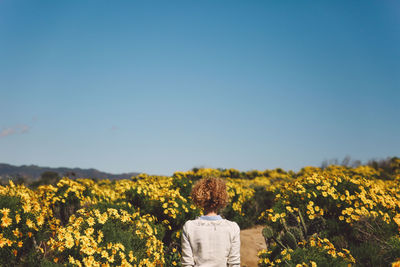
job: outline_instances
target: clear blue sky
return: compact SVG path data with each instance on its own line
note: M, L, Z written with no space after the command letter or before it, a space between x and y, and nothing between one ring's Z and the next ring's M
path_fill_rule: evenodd
M400 1L91 1L30 1L0 0L0 162L18 165L35 164L42 166L91 167L115 173L134 171L167 175L197 166L232 168L243 170L275 168L298 169L307 165L319 166L324 159L342 159L347 155L360 160L400 155Z

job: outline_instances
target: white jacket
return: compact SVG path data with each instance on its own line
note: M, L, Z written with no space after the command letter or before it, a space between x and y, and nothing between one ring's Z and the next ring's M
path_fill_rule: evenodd
M237 223L225 219L213 220L207 220L198 218L195 220L190 220L185 223L183 227L181 242L182 242L182 266L209 267L222 267L226 266L233 267L240 267L240 229Z

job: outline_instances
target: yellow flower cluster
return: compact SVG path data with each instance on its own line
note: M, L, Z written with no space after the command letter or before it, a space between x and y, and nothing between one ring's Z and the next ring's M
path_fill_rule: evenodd
M91 198L87 196L85 196L84 192L90 185L87 180L88 179L84 179L72 180L67 178L63 178L58 182L56 187L52 186L48 186L49 191L55 193L50 198L51 203L53 204L57 202L66 203L68 198L75 198L81 202L81 204L88 203L92 203Z
M0 249L11 252L14 257L20 253L28 240L33 238L36 233L41 230L50 214L48 208L43 208L44 205L40 200L36 193L23 185L16 185L11 181L7 186L0 186L0 197L3 203L6 202L8 206L0 209L1 222L0 243Z
M274 183L280 181L287 181L292 180L294 173L290 171L291 172L286 172L279 168L278 169L261 171L257 170L253 170L245 172L241 172L235 169L226 169L224 170L208 168L203 168L184 172L179 171L174 173L173 177L182 178L191 178L198 179L211 176L218 177L226 178L239 179L244 182L245 180L257 183L256 179L263 180L263 185L267 181Z
M151 176L144 174L142 174L137 177L137 181L125 180L120 180L115 183L115 189L120 200L124 200L126 192L132 191L144 201L155 202L160 203L163 210L163 214L169 218L168 221L164 221L165 224L172 224L179 214L185 214L192 210L197 210L197 208L192 204L186 198L182 196L178 188L173 187L173 177L157 176Z
M399 183L395 181L388 181L374 180L344 176L322 176L314 173L312 176L299 178L296 180L281 187L281 192L275 197L279 200L286 206L296 206L305 204L308 217L311 220L328 212L332 214L332 210L328 210L333 205L340 211L337 215L337 219L349 223L360 220L363 217L381 217L385 222L390 223L393 214L397 213L400 208L400 195L398 191ZM274 215L270 212L265 212L260 216L270 220L278 218L281 215ZM322 203L317 205L314 203Z
M174 176L178 178L189 177L194 177L199 178L212 176L217 177L223 177L220 170L209 168L202 168L197 171L192 171L194 170L184 172L180 171L174 173Z
M309 242L299 242L299 245L303 247L308 247L306 246L322 248L325 251L333 258L337 258L338 257L342 258L351 263L355 263L355 259L354 258L351 254L349 250L345 249L340 249L342 250L338 252L333 244L326 238L322 239L318 237L312 237L307 241Z
M194 218L201 211L192 204L189 195L192 181L203 177L212 176L223 177L226 181L231 206L235 215L250 216L242 206L266 191L270 196L275 195L275 202L273 208L263 212L260 217L272 223L281 222L295 215L300 223L299 209L307 223L318 223L320 217L333 219L344 225L349 226L365 217L376 217L388 223L397 223L400 229L400 187L400 173L397 179L384 181L372 178L380 175L380 171L368 166L349 168L337 166L330 166L325 169L306 167L296 174L278 169L273 170L240 172L234 169L198 169L186 172L177 172L171 177L142 174L131 179L112 181L108 180L74 179L64 178L54 185L44 185L32 190L22 185L16 185L11 182L6 186L0 186L0 197L3 198L0 208L0 253L9 253L10 258L24 258L22 254L32 248L41 253L42 258L50 259L58 263L82 266L144 266L179 265L179 246L180 230L184 221ZM141 245L137 248L131 248L125 243L112 239L107 233L107 227L116 227L116 225L126 226ZM278 265L291 260L292 255L290 249L281 251L281 255L274 262L265 256L269 251L261 253L260 260L265 264ZM344 251L337 252L324 240L315 239L313 242L318 246L319 242L328 255L345 258L350 261L351 257ZM160 239L165 230L173 242L167 246ZM312 260L303 263L303 266L314 266ZM304 247L312 247L310 240Z
M400 259L397 261L392 263L391 266L392 267L400 267Z
M164 261L163 254L163 243L156 238L157 230L150 224L157 219L149 215L143 217L137 212L132 214L122 209L109 208L103 212L97 209L92 210L82 209L78 210L76 214L71 216L67 226L58 228L56 232L56 236L48 241L48 245L54 251L68 255L68 261L71 265L78 266L161 266ZM104 241L105 235L103 226L113 219L129 227L134 227L135 231L131 233L136 235L138 239L146 241L143 249L146 257L139 260L137 251L130 250L128 251L122 243L115 243ZM74 254L79 255L74 258Z
M281 213L277 212L273 212L275 211L273 209L269 209L261 213L260 218L267 218L269 221L276 222L280 219L278 218L284 218L286 217L286 213L284 212ZM293 210L299 210L296 208L292 209L290 206L287 206L288 211L293 212Z
M314 203L313 201L309 201L307 205L307 209L306 213L307 213L309 219L312 220L316 218L318 216L323 216L324 214L324 213L323 209L318 206L319 205L314 205Z
M227 189L229 197L231 200L232 209L240 214L240 215L245 216L244 212L242 211L242 207L243 203L253 197L254 193L254 189L249 186L247 186L243 183L243 179L227 179Z
M345 249L338 251L330 241L326 238L322 239L316 236L315 237L311 237L308 241L298 242L299 247L304 249L313 247L317 249L322 253L333 258L340 258L344 261L350 264L355 264L355 259L351 254L349 250ZM293 264L293 249L288 248L281 250L280 254L275 257L272 261L269 256L274 252L272 250L264 249L258 252L259 262L258 260L259 266L272 266L289 265ZM317 266L317 263L311 260L308 265L306 262L299 263L295 266Z
M374 178L381 174L370 166L361 166L357 168L346 168L338 166L331 166L324 170L312 167L303 168L295 180L277 186L275 193L275 203L272 209L268 209L261 213L260 219L266 219L267 223L280 229L286 223L296 218L300 226L302 222L298 214L302 214L305 224L316 227L327 220L335 221L347 229L355 224L362 225L366 219L371 218L390 224L396 223L400 227L400 179L384 180ZM325 250L329 256L343 258L350 263L355 261L348 250L344 249L340 251L335 250L329 240L316 237L303 244L303 248L319 247ZM268 251L260 251L260 263L270 266L279 264L276 260L280 261L289 260L282 257L268 257ZM303 262L297 266L310 266L311 262ZM313 224L313 220L319 217L323 217Z

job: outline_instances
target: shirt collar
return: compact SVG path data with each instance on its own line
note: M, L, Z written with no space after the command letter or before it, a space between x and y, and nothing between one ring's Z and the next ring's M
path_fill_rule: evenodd
M213 216L203 216L205 215L201 216L198 218L205 220L213 221L217 220L221 220L223 218L219 215Z

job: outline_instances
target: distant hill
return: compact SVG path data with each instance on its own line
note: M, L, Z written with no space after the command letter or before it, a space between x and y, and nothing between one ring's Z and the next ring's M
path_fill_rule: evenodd
M109 179L113 180L116 179L126 179L130 178L139 174L138 172L133 172L118 174L113 174L104 172L91 168L92 169L70 168L62 167L56 168L46 167L42 167L35 165L29 165L15 166L8 164L0 163L0 180L9 180L7 179L15 180L21 178L32 181L40 178L42 173L49 171L58 173L60 177L69 176L67 177L86 178Z

